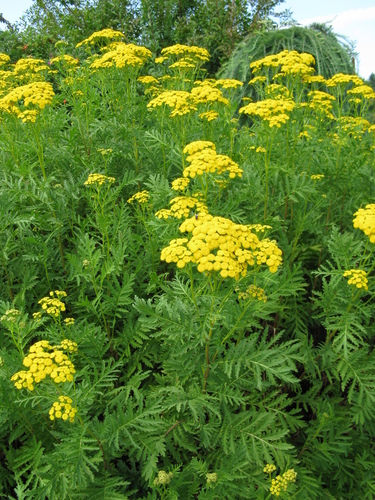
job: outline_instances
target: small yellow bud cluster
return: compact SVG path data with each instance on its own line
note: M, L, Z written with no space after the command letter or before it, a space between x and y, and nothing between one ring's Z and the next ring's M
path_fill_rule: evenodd
M286 491L289 484L295 482L297 474L294 470L295 469L290 469L287 471L282 475L278 475L276 478L271 480L271 483L270 492L272 495L279 496L282 491Z
M254 232L259 232L263 233L268 229L272 229L272 226L259 224L251 224L247 226L250 229L256 231Z
M367 275L366 271L357 269L352 269L344 272L343 276L348 278L349 277L348 283L349 285L353 285L360 289L363 288L368 291L368 287L367 283L368 283Z
M273 464L268 464L263 468L263 472L265 473L269 473L270 474L276 470L276 466Z
M189 184L191 179L182 177L183 178L178 178L174 180L171 184L171 186L172 190L177 191L184 191Z
M208 209L204 202L200 201L200 194L198 193L191 197L187 196L179 196L174 198L170 201L171 209L162 209L155 213L155 217L162 219L167 219L170 217L179 218L177 219L186 218L191 215L191 211L195 211L198 216L208 213Z
M312 176L311 174L311 179L314 180L320 180L324 178L324 174L313 174Z
M64 323L68 326L72 326L73 325L75 321L74 318L69 317L64 319Z
M55 292L51 291L49 297L45 297L39 300L38 302L41 306L44 311L52 316L59 317L60 313L66 310L65 304L59 299L66 297L66 292L57 290ZM33 317L36 319L38 317Z
M5 312L5 313L0 319L0 321L6 321L8 322L15 323L17 319L17 317L19 317L21 313L16 309L10 309Z
M98 148L97 151L97 152L101 153L102 156L106 156L106 155L111 153L114 151L110 148L106 149L102 148Z
M161 260L168 262L175 262L179 268L183 268L188 262L196 263L199 272L219 271L223 278L231 277L236 279L246 275L248 265L254 265L256 260L257 264L266 263L271 272L276 272L278 267L281 263L281 251L274 242L267 239L260 241L256 235L252 233L248 226L236 224L228 219L221 217L214 217L209 214L203 214L188 219L180 225L180 232L192 233L190 240L183 238L172 241L169 246L163 249L161 253Z
M218 477L217 474L218 473L207 473L206 476L207 484L211 484L217 482Z
M308 131L305 130L305 131L300 132L299 137L302 138L311 139L311 137L308 132Z
M143 190L143 191L135 193L132 197L127 200L128 203L133 203L131 202L136 201L141 204L144 204L148 202L150 197L149 193L147 190Z
M263 288L258 287L254 285L250 285L246 290L246 292L239 292L238 294L238 298L241 299L245 300L251 298L258 299L256 300L263 301L265 304L267 301L267 297Z
M203 175L205 173L213 173L222 174L225 172L229 172L229 178L242 177L243 170L239 168L238 164L233 161L226 155L217 154L214 147L212 147L212 143L208 143L208 147L202 149L201 144L205 141L197 141L199 150L192 153L188 152L195 147L195 143L191 143L185 147L184 152L189 154L187 161L191 164L183 170L183 176L192 178ZM192 149L188 147L192 145Z
M173 477L173 473L171 472L168 473L162 470L158 472L158 476L154 479L153 484L156 486L162 485L163 486L169 484L170 482Z
M257 147L255 151L257 152L255 153L265 153L267 152L266 148L262 147Z
M42 317L42 312L38 311L39 312L35 312L32 314L33 318L37 321L40 321Z
M59 396L58 401L54 402L53 405L49 411L49 416L50 420L61 419L65 421L69 420L69 422L73 423L77 410L76 408L72 407L72 399L67 396Z
M96 173L92 174L89 174L88 179L83 183L86 185L95 185L100 186L106 183L107 183L111 184L115 182L115 178L106 176L106 175Z
M34 390L34 384L40 382L48 376L56 383L62 383L67 381L72 382L75 369L73 364L62 350L67 350L74 353L77 349L77 343L67 340L63 340L59 346L51 346L48 341L44 340L32 345L29 349L29 354L23 359L23 365L29 369L28 371L23 370L18 372L11 377L11 381L13 381L17 389L27 388L31 391Z
M369 204L363 209L359 209L354 215L353 224L354 228L358 228L364 232L369 238L371 243L375 243L375 204Z

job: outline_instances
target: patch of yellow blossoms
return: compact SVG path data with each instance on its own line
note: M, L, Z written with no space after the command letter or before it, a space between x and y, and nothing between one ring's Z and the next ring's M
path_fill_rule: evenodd
M229 178L242 177L243 170L235 162L225 155L217 154L214 143L207 141L194 141L186 146L183 151L185 154L189 154L187 161L191 164L183 170L183 176L192 178L203 175L205 173L213 173L222 174L228 171L229 175Z
M254 74L258 72L263 68L272 68L276 69L280 67L279 73L283 75L292 74L308 75L314 72L314 70L311 66L315 65L315 59L311 54L305 53L299 53L294 50L291 51L285 50L277 54L267 56L257 61L251 63L250 66Z
M168 263L175 262L180 269L189 263L195 263L199 272L205 272L218 271L223 278L231 277L237 279L246 275L248 265L252 266L256 263L259 265L265 263L272 273L276 272L282 261L282 253L275 242L268 239L261 240L245 225L235 224L231 220L221 217L215 217L209 214L204 214L188 219L180 225L180 233L191 233L191 239L183 238L172 240L168 246L161 251L161 259Z
M291 113L295 107L295 102L290 99L267 99L254 103L250 103L239 109L239 114L255 115L268 122L269 127L276 127L280 128L282 124L286 123L289 119L289 113Z
M128 203L133 203L131 202L136 201L141 204L147 203L149 201L149 197L150 197L149 193L147 190L143 190L143 191L135 193L132 197L127 200Z
M76 45L76 48L80 47L84 45L93 45L99 41L105 39L114 39L125 38L125 35L122 33L109 28L110 29L104 29L100 31L96 32L95 32L87 38L80 42Z
M349 278L348 283L349 285L353 285L360 289L363 289L368 290L368 282L367 275L366 271L358 269L352 269L344 272L343 276L347 278Z
M265 303L267 302L267 297L265 292L264 289L255 285L250 285L246 290L245 292L239 292L238 294L238 298L244 300L252 298Z
M358 228L364 232L369 238L371 243L375 243L375 204L368 204L364 209L360 208L354 215L353 224L354 228Z
M28 371L24 370L18 372L11 377L11 380L17 389L27 388L30 392L34 390L34 384L39 383L48 376L56 383L72 382L75 369L73 364L62 350L66 350L71 353L78 351L76 342L65 339L57 346L51 346L49 341L43 340L32 345L29 349L29 354L23 360L23 365L28 368Z
M152 55L150 50L145 47L136 45L131 43L129 45L122 42L118 42L111 45L111 50L109 50L103 55L94 60L94 62L90 65L90 69L108 68L114 66L118 68L123 68L128 66L140 68Z
M177 191L184 191L189 184L190 183L190 179L188 178L180 177L171 182L171 186L172 190Z
M276 478L271 480L270 492L272 495L279 496L282 492L287 490L289 484L295 482L297 474L294 469L290 469L281 475L276 476Z
M74 419L77 412L76 408L72 407L72 400L70 397L61 395L58 399L58 401L54 402L53 405L49 411L49 416L50 420L61 419L65 421L69 420L70 423L74 422Z
M30 121L35 123L35 121L40 109L44 109L47 104L51 104L54 96L52 84L45 82L35 82L17 87L0 99L0 109L14 114L24 122ZM29 107L30 105L35 107L38 109L29 109L21 110L22 106Z
M92 174L89 174L88 178L85 182L84 184L87 185L95 185L100 186L107 183L111 184L115 182L115 178L106 176L106 175L96 173Z
M160 485L164 486L170 483L170 482L173 477L173 473L171 472L168 473L163 470L162 470L158 472L158 476L154 479L153 483L155 486L159 486Z
M197 108L193 97L190 92L185 91L173 90L169 90L163 92L155 98L150 101L147 105L148 108L156 108L165 105L173 109L169 116L172 117L178 116L182 116L191 112L197 110Z
M193 60L203 62L209 61L210 57L209 53L206 49L195 46L189 46L178 44L162 49L161 54L165 61L165 58L176 57L179 59L188 57Z
M51 291L48 297L44 297L37 302L41 305L43 311L52 316L59 317L60 313L66 310L65 304L59 299L66 297L67 294L63 291L56 290L55 292Z
M192 211L195 211L197 217L204 214L208 214L208 210L206 204L200 200L200 194L198 193L191 196L179 196L174 198L170 201L171 209L162 209L156 212L155 216L160 219L168 219L169 217L173 217L178 219L190 217Z

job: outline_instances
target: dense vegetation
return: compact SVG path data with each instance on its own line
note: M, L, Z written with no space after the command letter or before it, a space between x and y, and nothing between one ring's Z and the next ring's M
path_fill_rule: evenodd
M69 42L57 41L53 59L22 58L13 65L6 54L0 54L1 251L0 256L0 497L23 499L177 499L354 498L372 498L375 492L374 464L375 368L374 360L375 126L366 119L375 92L354 74L336 74L328 78L315 73L312 55L286 50L251 63L252 97L239 98L244 81L226 78L204 78L209 55L205 48L176 44L157 55L145 47L123 42L123 34L109 29L95 33L77 44L81 61L71 56Z

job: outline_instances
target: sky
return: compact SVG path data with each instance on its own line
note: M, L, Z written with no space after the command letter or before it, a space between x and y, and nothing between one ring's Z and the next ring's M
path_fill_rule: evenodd
M313 22L329 22L333 27L334 32L344 36L357 44L355 48L359 55L359 65L357 69L360 76L367 79L371 73L375 73L375 0L285 0L277 10L290 9L292 13L292 17L301 25L307 25ZM7 20L13 23L19 19L22 15L32 4L32 0L0 0L0 11ZM0 27L4 28L4 24Z

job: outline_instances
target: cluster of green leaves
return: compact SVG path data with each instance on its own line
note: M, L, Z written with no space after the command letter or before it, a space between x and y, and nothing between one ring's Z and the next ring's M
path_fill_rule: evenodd
M53 104L44 108L34 123L24 123L12 114L1 113L0 266L0 316L15 307L21 314L1 320L0 413L0 497L63 500L69 498L153 499L164 498L270 498L271 478L262 471L267 462L278 466L272 478L292 468L297 472L296 483L289 484L283 498L372 498L375 492L374 449L375 378L373 352L374 296L373 243L352 225L353 212L374 200L374 132L356 125L348 130L342 117L362 118L367 106L353 106L342 93L335 103L333 120L309 108L297 107L287 122L277 129L256 118L240 127L236 112L239 104L233 91L225 91L230 105L217 104L218 119L208 123L200 118L197 110L171 119L168 106L151 111L147 106L152 97L136 79L137 74L128 68L106 68L93 71L84 62L78 69L51 75L56 93ZM219 190L216 175L206 176L207 206L212 215L226 217L239 224L269 224L269 234L283 251L283 266L274 274L264 266L255 266L238 280L198 272L194 263L181 269L160 260L161 249L178 236L181 220L159 220L153 215L175 196L169 185L187 166L183 146L195 140L213 140L219 153L227 154L243 168L243 175ZM32 343L44 339L56 346L65 337L77 343L79 349L72 357L76 371L73 382L58 384L48 379L36 384L34 391L16 389L11 381ZM38 301L52 290L66 290L66 312L56 319L44 314L40 321L32 315L40 309ZM60 394L70 395L78 412L74 423L48 419L48 410ZM358 266L368 270L368 291L349 286L342 273ZM288 82L291 94L299 102L307 98L309 89L297 75ZM174 73L177 78L161 80L170 89L190 89L189 73ZM268 301L238 297L250 284L264 288ZM100 173L116 180L112 183L84 185L90 174ZM126 202L135 192L148 190L148 203ZM142 71L161 77L162 68L150 62ZM170 474L164 484L157 481L160 470ZM66 316L75 318L73 326L63 323ZM258 99L264 97L264 88L258 86ZM325 175L319 180L310 179L313 174Z

